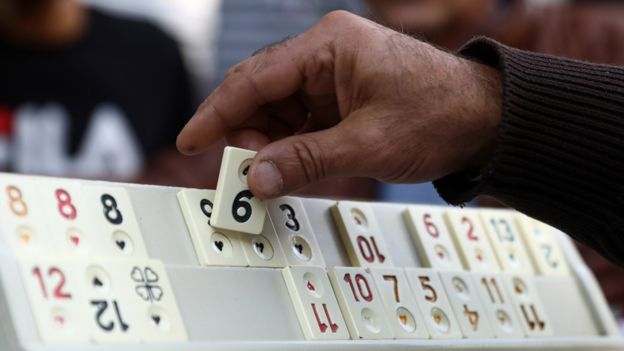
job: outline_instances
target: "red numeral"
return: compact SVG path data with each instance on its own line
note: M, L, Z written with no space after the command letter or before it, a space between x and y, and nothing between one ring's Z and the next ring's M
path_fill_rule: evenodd
M77 211L75 207L71 202L71 196L66 190L62 189L58 189L55 191L55 195L58 202L58 206L57 207L59 211L60 215L69 220L74 220L77 215Z
M432 216L429 214L424 214L423 217L423 221L425 225L425 228L429 235L435 238L438 238L440 234L439 230L435 224L431 221Z
M363 258L368 262L373 263L376 257L381 264L385 261L385 255L379 252L379 250L374 237L370 235L369 239L363 236L358 236L356 239L360 252Z
M479 239L474 233L474 227L472 223L469 218L465 217L462 217L461 221L462 223L463 224L468 226L467 232L467 236L469 240L476 241L480 240Z
M325 333L327 331L328 325L328 324L321 321L319 314L316 307L316 304L312 303L311 305L317 322L317 324L321 333ZM336 333L338 329L338 325L337 324L332 322L331 317L328 310L327 305L323 303L322 305L327 321L329 324L330 329L332 333Z
M47 273L47 277L51 279L55 276L57 276L58 280L53 291L54 298L59 299L71 299L72 295L69 293L63 291L66 281L65 275L59 268L55 267L51 267ZM33 270L33 275L35 275L38 280L43 295L46 300L48 297L48 293L43 275L39 267L35 267Z
M373 296L368 283L365 277L360 274L356 274L355 279L355 285L353 282L350 273L346 273L343 279L349 284L353 294L355 301L358 302L359 300L358 295L355 290L355 286L357 286L358 291L361 298L370 303L373 299Z

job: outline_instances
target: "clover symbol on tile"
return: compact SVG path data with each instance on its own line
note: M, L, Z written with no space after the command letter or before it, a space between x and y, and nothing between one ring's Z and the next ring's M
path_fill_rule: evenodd
M159 276L152 268L146 267L142 269L136 265L131 272L131 278L134 282L138 283L135 288L135 291L139 297L145 301L148 301L152 303L160 301L164 294L163 289L157 284L159 281Z

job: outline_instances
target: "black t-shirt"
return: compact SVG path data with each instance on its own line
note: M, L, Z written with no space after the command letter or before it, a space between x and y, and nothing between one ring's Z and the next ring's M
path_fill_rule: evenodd
M23 46L0 39L0 170L66 176L129 179L138 175L150 156L167 147L174 145L176 135L192 112L191 95L188 78L176 43L155 26L137 21L115 17L90 9L88 27L80 38L70 45L62 47L34 48Z

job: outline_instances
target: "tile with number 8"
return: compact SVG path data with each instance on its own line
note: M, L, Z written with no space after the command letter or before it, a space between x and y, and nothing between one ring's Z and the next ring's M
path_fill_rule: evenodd
M556 237L556 229L544 223L521 214L516 214L516 221L519 226L526 246L532 259L538 274L545 275L570 275L570 271L567 260L560 247Z
M342 340L351 338L327 275L323 267L303 266L285 267L282 272L288 291L304 334L307 340L316 340L327 339Z
M405 268L405 273L410 286L416 297L416 302L424 315L426 326L432 339L443 339L462 338L460 327L449 302L446 295L440 279L435 270L426 268Z
M148 256L143 239L130 198L126 190L122 187L113 185L109 186L90 184L85 184L83 188L85 192L85 201L92 210L90 226L99 237L103 238L104 245L103 250L107 256L112 256L128 258L147 258Z
M179 204L186 222L200 264L207 266L213 265L226 266L247 266L248 262L243 247L243 240L240 233L220 230L214 228L209 224L213 214L213 207L215 191L211 190L188 189L184 189L177 194Z
M416 338L419 339L427 339L430 337L428 332L421 312L416 302L403 270L399 268L384 268L374 267L368 269L377 287L384 305L385 311L394 334L395 338L400 339Z
M528 337L538 337L553 336L553 331L551 325L543 308L531 276L505 274L503 277L505 285L512 297L512 302L521 321L522 328Z
M533 267L523 243L514 219L514 212L510 210L505 210L491 209L489 210L481 210L480 215L487 233L489 237L503 272L511 272L525 274L533 274Z
M355 339L392 339L393 335L392 330L386 317L383 303L372 278L363 268L347 267L333 267L329 272L329 276L331 283L339 304L343 313L351 336Z
M38 190L36 186L36 178L32 177L1 174L0 179L0 226L10 248L16 256L39 256L45 252L54 252L57 248L58 242L54 242L52 237L46 230L45 221L46 217L45 210L40 204Z
M473 273L472 277L475 287L495 334L499 338L520 338L524 336L522 328L513 306L511 298L507 292L501 274L491 274Z
M217 184L211 225L216 228L252 234L260 234L263 228L266 212L266 206L262 200L254 196L249 189L247 182L247 177L251 163L257 152L253 151L232 147L225 147Z
M478 295L477 290L469 273L463 272L440 271L439 275L446 292L447 296L454 311L464 336L468 338L494 338L494 333L487 316L485 309L482 304Z
M448 209L445 214L445 218L463 264L464 268L473 272L489 272L491 273L500 272L500 267L487 235L479 217L477 210L471 209Z
M331 208L332 213L350 260L353 265L364 267L392 267L393 265L386 244L376 220L371 206L367 203L347 201L340 201Z
M297 265L326 266L312 227L309 221L301 199L294 197L281 197L267 202L267 210L271 221L274 227L285 254L286 259L289 265Z
M442 209L428 206L409 206L404 213L404 218L411 234L416 244L422 262L425 267L429 267L443 269L462 270L461 262L450 235L444 222Z

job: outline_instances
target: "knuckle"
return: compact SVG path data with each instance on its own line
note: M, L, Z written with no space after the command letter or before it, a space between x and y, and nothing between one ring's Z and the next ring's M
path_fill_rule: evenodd
M301 138L292 144L293 152L297 162L301 165L302 171L308 183L313 183L326 177L326 167L327 163L322 153L320 148L315 141L310 138L305 139Z
M342 28L346 23L352 23L357 16L347 11L343 10L336 10L326 14L317 22L316 29L327 30L334 30Z

